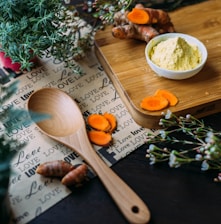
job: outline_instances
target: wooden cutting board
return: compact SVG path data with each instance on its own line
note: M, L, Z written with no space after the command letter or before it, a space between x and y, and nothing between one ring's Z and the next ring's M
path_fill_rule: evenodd
M181 8L169 14L177 32L189 34L197 38L203 42L207 48L208 52L208 60L203 70L194 77L184 80L170 80L162 77L158 77L150 68L146 62L144 52L146 43L134 40L120 40L112 37L111 30L111 26L97 33L95 39L95 50L97 57L112 81L119 94L129 111L135 121L143 127L152 128L158 128L159 119L162 117L162 111L156 112L149 112L140 108L140 102L145 96L152 95L158 89L168 89L177 95L179 102L175 107L170 107L170 110L177 115L185 115L189 113L199 118L221 111L221 0L211 0L205 2Z

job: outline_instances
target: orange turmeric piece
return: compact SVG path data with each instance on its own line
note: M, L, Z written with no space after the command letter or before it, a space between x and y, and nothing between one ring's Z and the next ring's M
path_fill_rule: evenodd
M36 170L37 173L43 175L43 176L52 177L62 177L75 168L74 167L74 166L67 162L60 160L54 160L56 161L51 161L43 163L38 166Z
M132 22L132 23L136 23L132 21L131 18L133 19L133 17L137 17L138 22L137 20L136 24L166 24L169 22L170 22L170 18L167 12L163 10L159 9L148 8L143 6L142 4L137 4L133 10L131 11L132 17L131 14L129 18L127 15L128 20ZM146 23L142 23L144 22L144 12L146 12L147 16L145 17ZM136 15L132 13L135 8ZM139 22L139 17L140 19L140 23Z
M143 99L140 104L141 108L145 110L152 111L158 111L163 109L167 107L169 104L168 100L164 97L155 95L156 96L148 96Z
M75 185L77 187L83 184L81 183L86 179L87 175L88 168L86 164L82 164L76 167L76 168L69 172L62 178L61 183L67 186Z
M109 146L112 140L112 136L111 133L102 131L92 130L88 132L88 136L91 142L94 144L101 146Z
M143 9L139 8L133 8L132 11L127 14L127 17L129 21L135 24L145 24L149 23L150 17L148 13Z
M117 122L116 118L113 114L105 112L103 115L108 121L109 122L111 127L109 131L107 132L111 133L115 130L117 126Z
M90 116L89 114L87 121L90 126L95 129L101 131L108 131L111 127L109 122L103 115L99 114L91 114Z
M154 95L159 96L161 96L167 99L169 103L170 106L175 106L178 102L178 98L171 92L165 89L158 89L155 93Z

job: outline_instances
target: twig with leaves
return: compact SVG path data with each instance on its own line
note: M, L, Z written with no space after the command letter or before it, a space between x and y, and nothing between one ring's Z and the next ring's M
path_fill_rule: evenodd
M164 116L159 123L163 128L157 132L153 133L148 133L147 140L147 144L149 144L146 157L150 159L150 164L155 164L155 163L168 161L170 167L178 168L182 165L192 163L194 162L200 164L201 169L202 171L211 170L216 170L221 171L221 133L214 130L210 127L206 126L203 121L200 120L189 114L185 117L181 116L177 116L168 110ZM217 182L221 182L221 173L218 173L218 176L213 180Z

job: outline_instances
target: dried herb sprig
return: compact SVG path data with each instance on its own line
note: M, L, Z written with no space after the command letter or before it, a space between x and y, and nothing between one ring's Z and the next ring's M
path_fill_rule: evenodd
M146 156L150 160L150 164L154 164L159 162L163 162L167 161L170 167L178 168L182 165L192 163L196 163L200 165L202 171L211 170L218 170L218 173L221 169L221 133L216 131L210 127L206 126L202 120L200 120L189 114L185 117L181 116L177 116L168 110L164 117L160 120L159 124L164 128L152 133L148 133L147 138L147 143L149 146ZM219 173L217 178L213 179L218 182L221 182L221 173Z

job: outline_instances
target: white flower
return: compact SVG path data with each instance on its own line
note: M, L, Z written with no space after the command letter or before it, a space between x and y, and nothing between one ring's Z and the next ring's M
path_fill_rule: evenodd
M163 125L163 119L160 119L159 124L160 126Z
M196 154L195 157L196 160L199 161L202 159L202 155L200 154Z
M170 119L172 114L173 113L169 110L167 110L167 112L165 116L165 119Z
M161 136L161 138L165 139L166 137L166 132L164 130L160 130L159 133Z
M150 159L150 163L149 164L151 165L155 164L156 160L155 156L151 155L150 154L150 158L148 159Z
M211 132L207 132L207 137L205 139L206 142L209 143L214 143L214 133L210 131Z
M191 118L191 115L189 114L188 115L187 113L186 118L188 122Z
M169 162L169 166L171 167L175 167L176 168L180 166L179 161L178 163L177 158L175 154L174 155L175 151L173 151L170 153Z
M201 165L201 170L204 171L208 170L209 169L209 165L206 160L204 160Z
M149 152L154 150L155 146L154 144L150 144L149 147L148 152L149 150Z

